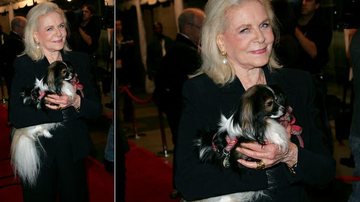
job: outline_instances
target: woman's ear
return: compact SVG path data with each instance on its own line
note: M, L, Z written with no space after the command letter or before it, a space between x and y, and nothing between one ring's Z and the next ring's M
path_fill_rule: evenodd
M216 41L217 45L218 48L221 53L226 53L225 47L223 39L223 35L222 34L218 34L220 35L217 35Z
M34 42L37 44L39 43L38 37L38 33L36 32L34 32L33 35Z

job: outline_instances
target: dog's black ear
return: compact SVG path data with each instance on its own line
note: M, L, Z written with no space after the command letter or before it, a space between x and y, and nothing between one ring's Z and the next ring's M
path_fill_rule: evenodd
M280 86L273 84L268 86L273 90L276 97L276 103L277 101L280 105L285 106L286 106L287 102L286 104L286 97L284 92L281 88Z
M63 61L64 65L65 63L68 69L68 71L72 72L73 74L74 69L72 63L69 61Z

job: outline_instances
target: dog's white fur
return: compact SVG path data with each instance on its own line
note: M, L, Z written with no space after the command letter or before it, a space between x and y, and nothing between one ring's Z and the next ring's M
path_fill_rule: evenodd
M14 127L12 136L13 138L11 146L11 158L12 164L16 172L15 173L20 176L20 178L31 186L36 184L36 180L39 172L40 166L39 151L36 147L36 142L38 141L41 148L41 145L38 139L41 135L47 138L52 138L50 131L61 125L61 123L47 123L16 129ZM62 94L68 95L72 100L76 94L76 90L73 85L66 81L62 81L63 84L61 90ZM40 80L36 78L35 87L37 87L44 92L49 90L48 85L43 82L43 79Z
M287 133L284 127L277 121L272 118L277 118L284 114L279 114L279 116L278 117L274 117L268 118L265 120L267 122L267 126L265 132L265 138L271 143L273 143L279 146L282 151L286 151L288 148L288 138ZM247 139L256 141L254 137L254 136L243 133L242 130L238 124L237 123L234 127L233 122L233 114L228 120L223 114L221 117L221 122L219 123L220 129L219 127L219 132L224 132L226 131L231 139L237 138L241 136L246 136Z

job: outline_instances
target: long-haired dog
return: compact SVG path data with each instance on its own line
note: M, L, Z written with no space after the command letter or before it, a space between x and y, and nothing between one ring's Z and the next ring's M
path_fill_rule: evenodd
M52 138L50 131L62 125L60 121L56 123L49 123L36 125L23 128L13 129L12 133L11 156L11 160L16 174L19 175L22 180L30 185L35 185L40 166L39 153L38 154L37 141L42 149L43 149L38 139L41 135L47 138ZM76 94L77 89L72 83L76 76L71 65L61 61L56 61L51 63L48 69L48 73L45 78L39 79L36 78L35 85L32 89L27 89L21 93L21 96L25 105L33 105L38 110L44 109L45 105L45 98L47 94L55 94L62 95L66 94L72 99Z
M281 150L286 151L288 147L288 136L284 126L279 123L278 119L286 113L285 101L285 97L281 90L276 86L260 85L255 85L246 91L241 98L241 101L238 107L228 119L222 114L218 130L210 133L201 132L199 139L195 139L195 145L198 149L201 162L211 162L216 163L222 167L227 168L231 167L238 170L241 168L236 160L240 158L250 161L258 161L236 151L235 149L241 142L257 142L264 145L267 141L278 145ZM220 197L232 198L236 201L252 201L258 197L267 196L265 189L260 191L255 191L243 192ZM266 170L269 179L271 178L269 169ZM268 186L272 186L270 181Z

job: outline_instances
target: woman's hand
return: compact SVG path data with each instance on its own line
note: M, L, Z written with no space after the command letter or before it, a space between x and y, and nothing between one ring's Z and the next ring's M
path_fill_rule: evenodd
M79 95L77 95L73 98L69 97L70 96L64 95L50 94L45 97L46 105L45 103L46 107L47 107L54 110L61 110L69 107L72 106L76 109L79 109L80 107L81 99Z
M289 141L289 146L287 150L283 151L279 147L279 146L274 144L268 143L263 145L256 143L241 143L240 147L236 147L236 151L241 153L252 158L260 160L260 162L251 161L247 161L243 159L239 159L238 162L244 166L249 168L258 169L262 169L271 167L275 165L280 162L285 162L289 168L293 167L297 163L298 155L298 150L297 146L293 143Z

